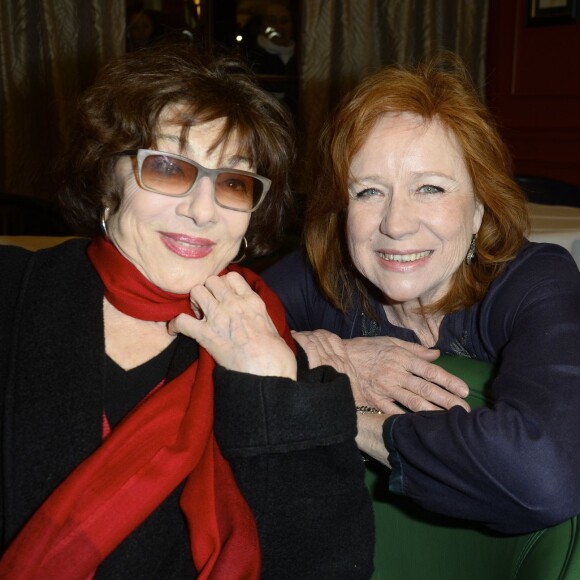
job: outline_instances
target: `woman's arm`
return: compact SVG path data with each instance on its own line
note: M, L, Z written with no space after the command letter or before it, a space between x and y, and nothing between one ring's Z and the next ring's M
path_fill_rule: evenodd
M358 415L357 426L358 427L356 441L359 448L362 452L390 468L389 453L385 445L383 437L383 432L385 421L390 415L380 414L369 413Z
M300 368L298 381L274 377L257 377L220 368L215 370L215 433L224 457L229 461L237 481L256 518L261 544L263 563L262 578L302 578L310 580L367 579L371 576L374 551L374 527L371 500L364 481L364 463L355 442L356 416L347 377L326 366L312 370Z
M453 407L459 405L468 408L463 398L468 392L464 382L432 363L438 356L438 351L428 349L420 345L389 337L367 337L353 338L354 321L328 303L320 293L309 265L299 251L295 251L272 266L264 273L263 278L279 297L285 308L289 326L298 333L295 338L307 352L311 367L328 364L349 375L357 401L393 413L401 412L399 404L413 411Z
M468 326L476 351L498 362L498 372L492 384L493 406L466 413L460 406L445 412L427 412L399 415L386 422L384 433L393 471L390 481L390 491L402 493L428 509L449 515L482 522L505 533L522 533L556 524L580 512L580 487L577 482L580 471L580 423L577 418L580 400L580 274L571 256L558 246L533 245L525 250L494 283L475 315L475 325Z
M198 341L219 363L214 372L215 395L214 406L215 418L214 431L221 451L230 464L241 491L256 517L262 555L262 578L332 579L337 578L368 579L372 572L374 541L372 505L364 480L363 462L355 442L356 416L348 378L328 366L309 371L305 355L300 353L301 367L292 351L278 333L262 301L236 272L217 278L213 277L191 292L192 306L200 318L182 315L169 324L170 332L183 332Z

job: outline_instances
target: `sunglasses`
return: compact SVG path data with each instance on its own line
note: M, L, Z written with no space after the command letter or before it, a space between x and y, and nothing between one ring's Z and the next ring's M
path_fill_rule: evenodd
M205 176L209 177L212 184L213 197L216 204L224 208L242 212L254 212L263 200L271 185L271 180L251 172L227 168L209 169L190 159L175 154L145 149L139 149L135 151L128 151L123 154L134 156L137 162L137 177L139 185L144 189L159 194L175 197L184 197L192 191L199 179Z

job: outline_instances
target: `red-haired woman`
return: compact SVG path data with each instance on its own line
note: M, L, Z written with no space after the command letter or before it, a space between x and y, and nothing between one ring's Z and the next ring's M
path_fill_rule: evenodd
M358 442L362 450L391 467L390 490L406 495L435 512L482 522L503 532L524 532L555 524L579 513L580 431L580 272L569 253L557 245L528 243L526 200L512 177L510 157L495 128L491 114L479 100L461 63L450 54L414 68L388 67L368 77L343 102L322 136L315 184L308 203L305 228L306 258L294 253L265 273L265 278L283 300L291 328L306 332L295 336L306 349L312 366L325 362L348 371L360 412ZM492 385L493 407L470 412L462 397L467 394L466 384L432 363L441 352L493 362L498 370ZM414 412L404 413L397 403Z

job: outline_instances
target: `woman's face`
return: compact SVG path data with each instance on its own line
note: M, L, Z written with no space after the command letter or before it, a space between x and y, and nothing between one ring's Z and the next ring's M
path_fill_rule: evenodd
M153 23L151 17L144 13L141 12L134 15L128 25L128 32L135 47L142 47L148 45L154 32Z
M348 246L353 261L359 272L381 290L388 304L420 303L428 305L444 296L450 288L451 278L464 260L474 234L480 229L484 206L475 199L472 183L459 145L453 135L437 120L427 123L416 115L405 113L397 115L386 115L377 122L360 151L353 158L350 169L349 200L347 223Z
M186 197L171 197L142 189L137 183L132 158L127 156L120 159L116 167L116 177L125 185L119 211L110 216L107 222L108 235L117 248L153 283L164 290L175 293L188 293L193 286L203 284L209 276L217 274L236 257L250 221L250 214L220 207L214 201L209 177L203 176ZM208 150L215 140L223 124L223 119L190 128L185 150L180 150L178 138L182 127L162 120L158 134L156 150L183 155L208 168L227 167L252 171L249 161L238 155L237 139L231 139L226 149Z
M278 32L279 36L276 36L271 39L274 43L283 46L287 46L291 44L293 40L293 27L291 14L287 7L280 4L271 4L266 7L263 19L264 29L273 28Z

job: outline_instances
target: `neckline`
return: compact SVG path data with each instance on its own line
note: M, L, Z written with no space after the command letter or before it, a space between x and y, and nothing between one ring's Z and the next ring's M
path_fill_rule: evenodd
M103 390L103 409L111 428L115 427L128 413L156 387L162 383L167 377L168 371L176 349L176 339L155 356L134 368L126 370L116 363L110 356L106 355L105 364L105 376Z

